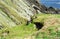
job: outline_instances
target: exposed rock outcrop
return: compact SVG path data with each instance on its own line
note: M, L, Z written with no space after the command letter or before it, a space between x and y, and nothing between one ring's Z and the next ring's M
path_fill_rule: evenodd
M27 19L28 21L32 20L30 19L35 13L36 15L36 10L31 6L33 5L37 6L39 9L40 3L39 5L39 0L0 0L0 24L4 26L13 26L18 25L22 23L25 23Z
M22 24L22 23L26 23L27 20L30 21L32 16L38 13L42 13L40 12L45 13L50 13L55 14L56 13L60 13L60 10L52 8L53 7L47 8L46 6L39 3L39 0L0 0L0 23L2 27L2 25L5 26L14 26ZM23 22L23 21L24 21L25 22Z
M42 10L39 10L43 13L50 14L60 14L60 9L55 8L51 7L46 7L45 5L41 5L42 8L39 8Z

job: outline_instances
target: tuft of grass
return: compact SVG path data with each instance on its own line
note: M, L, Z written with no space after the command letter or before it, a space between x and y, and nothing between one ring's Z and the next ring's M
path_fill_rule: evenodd
M32 21L35 22L39 22L44 23L44 25L42 29L41 29L36 33L35 34L35 38L38 39L60 39L60 33L59 35L60 31L60 15L58 14L39 14L35 16L37 17Z
M44 24L43 28L38 31L37 32L36 26L32 23L27 24L29 25L25 25L24 23L20 25L18 25L14 27L5 27L4 29L0 30L1 31L0 33L0 37L1 37L3 33L2 32L9 31L9 34L8 34L4 37L1 38L12 39L26 39L24 38L29 39L27 38L32 39L59 39L60 37L60 15L54 14L41 14L39 15L40 14L36 15L38 17L36 18L33 17L33 22L39 22L44 23Z
M8 36L2 37L8 39L13 39L17 37L22 38L23 39L23 38L28 36L34 33L35 31L36 33L36 29L34 25L35 24L30 23L29 25L25 25L21 24L23 25L18 25L14 27L10 28L8 28L3 32L8 31L9 31L9 34L6 35ZM2 32L2 34L3 34L3 33Z

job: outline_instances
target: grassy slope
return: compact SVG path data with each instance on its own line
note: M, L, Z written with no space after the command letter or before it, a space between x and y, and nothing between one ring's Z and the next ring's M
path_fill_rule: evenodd
M28 25L22 25L24 24L20 25L19 25L15 27L10 28L8 27L4 29L0 32L2 34L0 35L1 37L3 33L1 32L9 31L10 33L4 37L1 38L12 39L16 38L17 39L17 38L22 39L25 37L29 36L30 35L35 32L36 32L36 28L35 28L34 24L29 23L31 24Z
M24 14L23 16L25 17L26 15L24 13L23 9L20 6L17 7L17 4L14 4L14 3L12 4L11 0L5 0L3 1L1 0L1 2L0 2L0 22L3 26L6 26L4 28L0 30L0 39L5 39L6 38L6 39L23 39L24 38L24 39L60 39L59 37L60 37L60 14L54 14L52 15L52 14L38 14L38 15L36 15L37 16L37 18L35 18L33 17L33 22L39 22L44 24L44 27L38 31L37 31L35 25L31 23L31 24L28 25L25 25L26 24L26 20L21 17L20 17L21 14L17 14L22 12ZM20 10L21 9L21 12L18 12L16 9L18 8ZM22 4L21 6L24 6L24 7L28 5L25 5L25 3ZM20 3L19 4L21 4L22 1L20 2L18 0L15 1ZM9 27L10 26L16 25L16 26L11 28L11 27ZM4 32L9 31L9 33L7 34ZM16 23L18 24L21 23L21 25L16 25ZM15 19L16 23L14 22ZM9 16L12 16L12 17L9 17ZM8 24L8 22L10 23ZM8 13L10 13L8 14ZM2 20L4 20L2 21ZM7 21L7 20L9 20ZM20 7L20 8L19 7ZM27 8L28 8L28 7ZM6 15L7 14L7 15ZM25 16L24 15L25 15ZM12 19L11 18L12 18ZM8 27L7 27L8 26ZM4 34L5 33L5 34Z
M33 19L33 22L39 22L44 24L44 27L38 31L36 31L36 26L35 28L34 24L30 23L29 25L25 25L21 24L23 25L18 25L14 27L11 28L7 27L1 30L0 31L0 36L4 39L4 38L9 39L59 39L60 35L60 15L54 14L53 15L49 14L39 14L41 15L37 15L36 14L37 18ZM2 37L2 34L4 33L1 33L6 31L7 31L11 32L4 37ZM34 18L34 17L33 16L33 18Z
M32 21L37 22L39 22L44 24L44 27L35 34L36 39L60 39L60 15L56 14L41 14L36 16L38 17Z

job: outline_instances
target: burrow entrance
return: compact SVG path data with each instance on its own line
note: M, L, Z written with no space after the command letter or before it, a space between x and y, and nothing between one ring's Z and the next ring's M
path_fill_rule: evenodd
M35 24L37 29L40 30L44 25L44 23L36 22L33 23Z

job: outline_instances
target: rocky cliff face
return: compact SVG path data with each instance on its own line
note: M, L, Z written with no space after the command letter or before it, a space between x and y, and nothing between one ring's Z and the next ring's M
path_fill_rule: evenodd
M40 4L39 1L40 0L0 0L0 25L3 26L13 26L21 24L26 22L27 20L30 21L32 16L38 13L42 13L40 12L45 13L60 13L60 10L56 10L53 8L48 8L45 6Z
M1 26L15 26L15 25L19 25L19 24L24 23L22 21L26 21L27 20L30 21L31 16L33 16L36 13L36 9L35 9L37 7L39 8L40 6L39 2L38 2L39 0L0 0L0 24ZM34 5L33 7L32 5ZM35 7L35 6L37 6ZM35 7L35 8L34 7Z
M60 14L60 9L59 9L52 7L46 7L45 5L41 5L40 10L42 13L49 14Z

